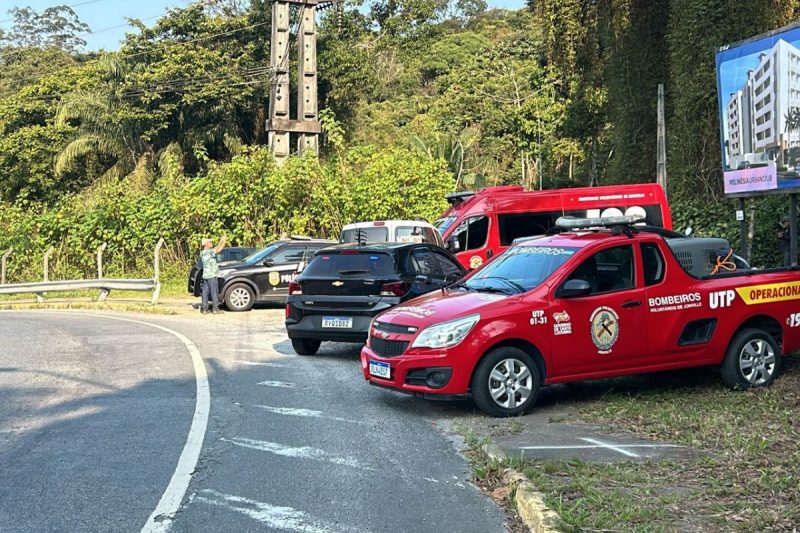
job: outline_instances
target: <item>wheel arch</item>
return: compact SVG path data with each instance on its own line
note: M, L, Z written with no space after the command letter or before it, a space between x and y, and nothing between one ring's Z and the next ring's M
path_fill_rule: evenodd
M745 329L753 328L765 331L771 335L782 349L782 344L784 332L782 324L772 316L764 314L760 314L748 318L738 326L731 337L730 343L737 334Z
M225 283L221 292L221 298L224 299L228 293L231 288L238 284L244 284L250 287L254 292L256 298L260 297L260 292L257 287L255 283L250 280L246 278L232 278Z
M506 347L511 347L519 349L531 356L537 366L540 376L540 386L545 384L547 367L543 356L540 350L532 343L526 340L515 338L508 338L500 341L486 348L481 355L476 361L471 373L469 383L471 384L479 363L487 354L496 349Z

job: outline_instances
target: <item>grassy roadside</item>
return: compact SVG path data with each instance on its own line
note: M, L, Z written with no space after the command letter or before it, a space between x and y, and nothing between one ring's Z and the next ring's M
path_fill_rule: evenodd
M601 422L620 431L647 438L668 440L708 451L707 458L693 461L599 464L576 461L529 461L515 464L545 496L546 503L559 514L565 531L796 531L800 518L800 357L785 359L781 377L769 388L745 392L732 391L723 386L717 375L710 371L696 370L614 380L612 389L599 396L587 385L574 387L575 399L581 401L580 419L590 422Z

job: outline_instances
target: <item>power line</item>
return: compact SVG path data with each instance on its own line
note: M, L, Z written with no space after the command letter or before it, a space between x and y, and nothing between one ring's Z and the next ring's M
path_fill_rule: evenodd
M213 75L188 78L175 78L157 81L152 83L137 86L133 85L126 88L126 92L122 93L119 97L126 98L145 95L150 93L157 94L175 92L193 87L200 83L221 82L242 78L247 78L272 72L272 66L262 65L241 70L236 72L218 76ZM66 95L60 94L46 94L44 95L30 95L19 98L26 100L44 100L61 99ZM270 80L263 80L266 82Z
M105 0L86 0L88 1L81 2L74 4L66 6L66 7L71 8L73 8L100 2ZM2 24L15 21L16 19L12 18L10 19L0 20L0 24Z

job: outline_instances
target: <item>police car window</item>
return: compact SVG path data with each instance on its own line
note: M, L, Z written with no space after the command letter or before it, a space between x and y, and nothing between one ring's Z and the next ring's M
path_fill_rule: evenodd
M463 272L459 265L454 262L448 257L441 253L434 252L434 257L437 262L442 275L447 279L454 279L463 275Z
M427 276L438 276L437 267L432 252L426 249L417 249L412 252L411 257L413 267L416 274Z
M664 280L665 262L663 257L656 243L641 243L642 262L644 273L644 280L646 286L654 285Z
M279 264L298 263L302 261L305 248L304 246L287 246L279 251L271 257L275 264Z
M437 244L439 241L436 236L436 230L428 227L423 227L423 241L428 243Z
M482 248L485 244L487 239L488 233L489 220L487 216L477 216L464 220L454 231L452 235L458 239L459 245L459 251L463 251Z
M587 259L576 268L567 280L580 279L588 282L591 287L591 294L599 294L629 289L635 287L633 248L629 245L625 245L606 249L596 253Z

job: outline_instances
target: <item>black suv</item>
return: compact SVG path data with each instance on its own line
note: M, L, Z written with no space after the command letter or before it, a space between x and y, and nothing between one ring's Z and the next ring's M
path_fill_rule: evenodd
M355 342L363 343L367 338L370 322L375 315L402 302L452 283L463 277L467 272L452 254L437 245L413 243L376 243L368 245L343 244L318 251L301 275L289 287L289 295L286 301L287 309L286 328L294 350L300 355L315 355L322 341Z
M237 261L220 262L219 267L219 296L229 311L247 311L258 301L281 303L285 301L289 285L318 250L331 245L334 241L314 239L294 239L277 241ZM202 270L196 263L189 274L188 291L195 296L200 296Z

